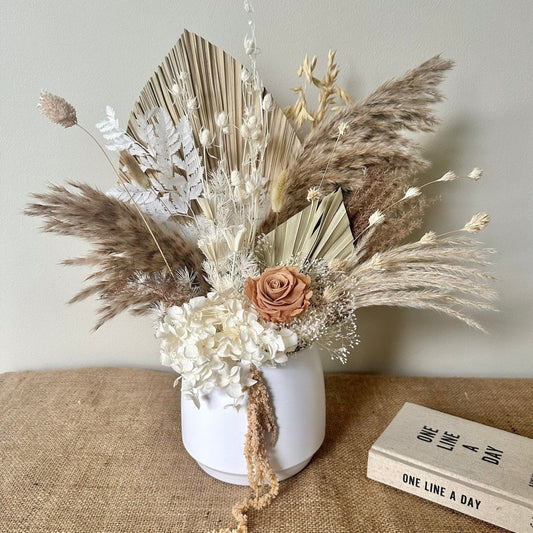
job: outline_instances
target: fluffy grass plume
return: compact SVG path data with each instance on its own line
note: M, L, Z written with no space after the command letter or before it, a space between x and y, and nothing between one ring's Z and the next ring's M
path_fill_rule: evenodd
M406 131L432 132L438 122L430 106L442 100L438 85L442 80L445 72L453 66L452 62L436 56L399 78L388 81L361 102L341 108L329 121L325 121L311 131L305 142L301 152L288 168L286 201L279 214L278 221L285 220L305 207L305 197L298 192L320 185L325 195L339 187L343 189L354 235L363 229L358 222L359 218L366 220L376 208L373 198L379 191L370 189L374 180L379 176L382 181L379 188L383 196L391 201L401 198L412 183L415 175L429 166L421 156L419 146L411 139L402 134ZM388 242L397 242L416 226L418 215L400 216L403 210L401 206L393 213L387 213L390 219L396 218ZM424 200L421 195L408 203L408 209L421 214ZM270 215L265 223L265 228L269 230L275 222L275 215ZM374 205L364 216L359 216L361 206ZM346 133L339 137L340 124L346 125ZM374 239L378 240L383 232L376 232ZM377 248L384 250L385 242Z
M489 263L489 255L493 250L480 249L477 242L464 238L424 236L420 241L391 248L381 253L377 253L365 261L359 263L355 260L352 268L348 259L345 276L340 277L338 290L354 293L357 308L379 305L405 307L438 311L463 321L470 326L484 331L483 327L468 313L478 310L494 310L492 303L497 297L492 285L493 277L484 270Z
M93 244L94 248L87 256L66 261L68 265L79 264L94 266L96 271L86 280L91 283L71 300L77 301L98 293L105 301L97 327L123 310L156 304L158 291L140 291L137 296L134 291L128 290L128 286L140 272L151 273L161 272L160 278L153 278L152 283L159 281L168 289L170 274L161 255L144 222L135 207L107 196L102 192L88 185L79 183L69 183L70 189L64 186L52 185L47 193L33 195L36 201L28 206L24 213L28 215L41 217L44 222L42 228L45 232L81 237ZM198 249L192 245L177 233L166 230L145 216L173 271L185 268L193 272L201 271L201 259ZM176 305L188 300L193 294L193 287L186 291L182 285L182 296L173 292ZM153 302L147 294L153 294Z

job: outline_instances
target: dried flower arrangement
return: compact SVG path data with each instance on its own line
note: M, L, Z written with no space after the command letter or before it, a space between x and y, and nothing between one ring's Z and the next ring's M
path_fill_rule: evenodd
M246 509L264 507L277 493L277 483L265 451L264 432L276 427L260 372L261 366L283 364L291 354L317 343L327 348L333 356L344 362L357 341L355 317L360 308L377 305L399 306L440 311L482 330L468 310L492 309L491 277L485 270L490 252L462 234L479 232L490 219L480 212L458 230L439 235L430 231L416 242L402 243L421 223L427 204L422 191L429 185L458 179L453 171L422 185L416 185L417 174L429 167L418 147L404 132L432 132L438 122L430 106L442 100L437 86L452 63L437 56L384 85L355 105L338 85L334 52L330 52L325 77L316 77L317 58L306 59L297 74L320 91L317 111L308 109L304 87L296 88L297 102L283 112L265 89L256 70L257 47L252 23L252 34L244 40L251 67L246 69L223 51L198 36L186 31L143 89L126 129L121 128L112 107L97 127L103 135L107 149L120 154L119 168L114 168L119 184L105 194L87 184L71 183L37 195L25 213L44 218L44 231L83 237L95 246L88 255L64 263L96 267L89 284L72 301L98 294L104 303L96 328L127 308L135 314L156 313L162 363L179 372L182 390L194 401L218 387L227 392L229 404L240 407L247 393L249 429L245 449L254 496L234 509L239 532L246 531ZM40 110L54 122L65 127L80 127L74 107L62 98L46 92L41 95ZM302 144L296 131L309 121L311 127ZM476 167L467 177L478 181L482 171Z

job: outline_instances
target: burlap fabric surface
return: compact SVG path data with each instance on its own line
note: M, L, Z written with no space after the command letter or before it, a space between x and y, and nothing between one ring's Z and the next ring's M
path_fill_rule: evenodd
M162 372L130 369L96 368L76 370L9 373L0 375L0 533L141 533L146 532L201 533L233 524L230 511L233 504L248 495L248 489L220 483L204 474L184 450L180 439L179 394L172 386L174 375ZM279 496L268 509L250 514L251 533L455 532L479 533L503 530L365 478L367 451L406 400L533 438L533 411L531 403L532 380L391 378L343 374L327 376L327 438L311 464L297 476L282 483ZM220 435L219 446L236 435Z

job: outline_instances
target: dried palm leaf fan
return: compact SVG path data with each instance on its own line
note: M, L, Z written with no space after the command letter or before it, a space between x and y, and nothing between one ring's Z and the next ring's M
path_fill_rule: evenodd
M241 81L244 67L231 56L218 47L194 33L185 30L180 39L165 58L142 90L138 100L133 106L128 125L128 133L142 143L137 131L137 118L155 107L166 109L176 125L184 115L172 94L171 88L182 72L187 74L185 81L189 93L197 98L197 119L192 124L195 141L199 147L200 126L216 132L215 116L223 110L227 112L232 124L242 124L245 99L250 97L241 90ZM295 131L277 104L273 103L273 108L265 118L269 134L264 163L264 175L270 179L277 176L290 165L302 148ZM214 170L221 155L226 154L228 168L240 170L243 151L243 139L235 130L222 138L222 148L213 145L210 149L211 156L203 159L208 171ZM125 164L123 155L121 157L121 168Z

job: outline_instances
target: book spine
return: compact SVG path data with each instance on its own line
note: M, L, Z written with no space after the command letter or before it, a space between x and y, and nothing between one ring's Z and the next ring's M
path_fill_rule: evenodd
M372 448L369 453L367 476L372 479L447 507L517 533L533 533L533 511L530 507L497 495L470 484L412 463L402 461L398 458Z

